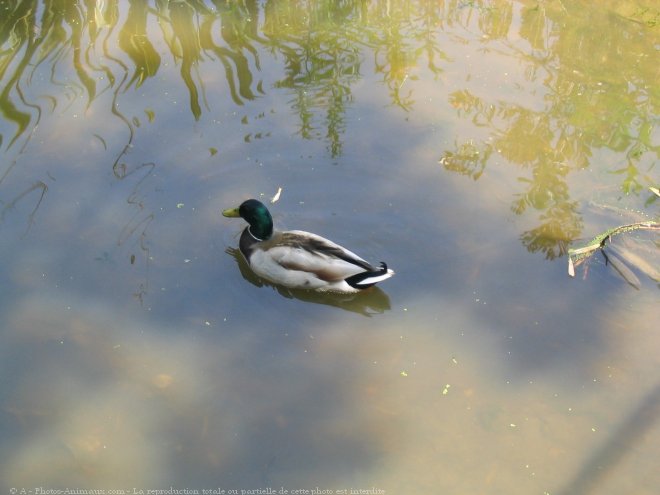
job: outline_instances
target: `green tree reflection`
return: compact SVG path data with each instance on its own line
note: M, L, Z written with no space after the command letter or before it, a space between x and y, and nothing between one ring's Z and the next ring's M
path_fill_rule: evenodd
M263 84L255 76L261 69L260 52L268 52L283 61L282 76L274 87L290 89L292 108L300 118L299 135L307 139L320 138L326 140L333 156L341 154L346 107L352 103L352 87L359 79L365 49L374 51L376 69L390 89L393 103L407 109L413 103L411 90L402 94L401 89L420 59L426 57L433 73L440 73L439 62L448 60L436 42L435 30L444 10L431 2L420 3L345 1L178 1L156 0L152 3L137 0L117 1L33 0L18 3L4 2L0 31L0 80L2 84L0 107L4 118L15 125L15 133L3 141L10 147L18 138L29 136L28 127L37 124L42 107L21 97L21 87L41 63L51 65L51 83L77 95L85 93L89 106L105 89L123 86L121 91L140 87L157 74L162 64L162 54L154 47L165 44L173 61L179 65L181 79L188 91L190 112L198 120L206 107L204 83L200 73L202 63L221 62L231 99L239 105L264 93ZM69 66L75 72L76 80L57 80L60 66L64 73ZM59 103L53 95L46 95L53 107ZM418 19L415 11L421 6L425 13ZM127 83L125 72L132 73Z
M112 94L111 111L128 129L127 143L113 164L114 171L128 166L121 161L132 142L138 123L121 113L121 95L130 90L145 89L166 62L173 61L188 95L190 113L196 121L212 109L206 100L203 71L207 64L220 64L228 89L227 97L238 106L272 90L287 90L300 138L323 140L333 158L341 154L347 111L354 101L353 89L366 70L375 71L387 89L391 104L407 112L416 104L413 81L423 74L437 79L452 62L441 47L439 32L449 32L455 39L476 41L484 52L497 49L525 65L527 80L537 82L545 91L543 108L530 108L517 101L490 101L463 88L454 89L448 97L459 116L490 136L482 142L469 139L443 151L440 162L449 171L479 179L497 154L521 169L520 188L510 206L515 213L538 211L539 226L520 236L525 246L552 259L565 253L566 244L581 233L581 218L567 186L567 174L587 167L596 148L616 150L624 158L618 169L624 192L639 193L652 182L644 163L660 154L656 130L659 101L657 61L649 55L657 44L658 9L649 2L607 2L596 9L585 2L515 2L500 0L386 0L370 2L362 0L124 0L6 0L0 4L0 147L24 149L43 115L82 96L89 108L105 93ZM25 91L39 68L48 68L52 92L42 82L40 95ZM260 76L265 56L276 63L267 74L276 81L266 89ZM12 163L0 174L0 186L16 164ZM611 26L607 37L600 36L603 26ZM593 13L604 17L593 23ZM577 22L565 23L566 15ZM151 120L155 114L144 109ZM127 175L114 173L119 180Z
M155 75L160 67L161 59L157 52L148 38L147 31L148 3L137 0L132 0L130 4L126 22L122 27L119 33L119 46L123 51L129 55L134 64L134 73L128 84L129 87L134 83L139 88L146 79ZM104 24L111 25L116 21L114 16L104 17Z
M577 204L570 197L566 175L590 166L594 150L606 148L620 153L626 162L619 169L610 171L622 175L622 192L639 194L653 184L649 168L644 169L642 163L649 163L648 156L660 157L660 145L653 142L653 129L657 125L658 105L658 66L648 55L653 36L648 27L629 17L612 20L608 17L622 5L613 4L597 9L587 8L579 3L533 4L523 7L521 24L515 33L507 7L496 2L486 11L479 5L479 26L488 37L507 37L518 35L527 41L531 49L522 53L513 44L507 47L511 54L525 63L529 81L541 80L547 92L544 107L531 109L517 102L489 101L464 90L454 91L449 98L461 117L471 119L475 126L488 129L490 136L484 143L455 143L455 149L443 152L440 162L446 169L476 178L482 174L494 150L525 173L518 179L524 190L515 195L511 208L518 215L530 209L538 212L539 226L520 235L522 242L531 252L541 251L549 260L565 254L569 242L581 235L582 223ZM475 11L463 12L459 8L453 21L467 25L475 21L469 18ZM573 29L567 29L562 20L567 15L586 18L572 24ZM605 25L613 25L606 39L598 32ZM604 17L596 22L591 17L595 11ZM493 10L501 10L501 15L493 15ZM644 19L649 19L648 11L644 11Z

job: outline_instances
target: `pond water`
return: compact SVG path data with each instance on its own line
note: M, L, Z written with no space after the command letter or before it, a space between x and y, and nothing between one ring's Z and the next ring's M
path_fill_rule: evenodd
M636 231L611 238L636 275L633 284L598 253L567 276L567 252L612 227L657 218L660 145L660 9L650 0L592 2L464 1L101 1L36 1L0 4L0 281L0 493L43 495L49 490L100 490L103 494L181 493L418 494L652 494L660 484L660 353L657 231ZM221 211L252 196L269 204L277 228L311 230L346 246L373 262L385 260L397 276L358 296L318 295L275 288L253 276L235 250L244 222L221 217Z

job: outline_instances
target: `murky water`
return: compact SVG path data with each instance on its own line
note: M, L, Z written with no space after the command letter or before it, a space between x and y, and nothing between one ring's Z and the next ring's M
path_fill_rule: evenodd
M434 493L653 494L660 485L660 371L658 320L658 234L638 231L613 238L613 245L638 279L632 284L597 253L568 277L566 252L611 227L659 218L658 199L649 187L658 186L660 73L658 62L660 12L654 2L339 2L165 2L29 2L0 4L0 279L0 491L14 495L45 495L47 489L102 490L106 494L188 493L425 494ZM270 207L278 227L317 231L374 262L385 260L398 274L377 289L353 297L292 293L260 282L235 252L243 222L222 218L220 211L252 196L268 202L282 188L281 198Z

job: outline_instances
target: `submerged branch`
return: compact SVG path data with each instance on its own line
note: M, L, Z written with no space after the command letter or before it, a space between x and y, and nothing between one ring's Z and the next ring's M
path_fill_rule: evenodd
M603 249L606 241L615 235L636 230L660 230L660 223L653 221L646 221L642 222L638 222L617 227L610 229L595 237L583 247L568 250L568 274L573 277L575 274L574 267L599 250Z

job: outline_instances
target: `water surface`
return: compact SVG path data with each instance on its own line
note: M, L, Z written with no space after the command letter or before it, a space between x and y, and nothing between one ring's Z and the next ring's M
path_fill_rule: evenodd
M657 273L632 265L639 282L635 289L597 254L568 277L566 252L610 227L658 217L658 200L649 187L658 186L660 71L657 61L660 12L653 2L351 2L294 1L104 2L38 1L0 7L0 254L0 353L0 490L97 489L127 493L142 489L237 490L381 490L388 494L543 493L652 494L659 487L660 395ZM252 196L268 203L280 187L283 192L271 208L277 227L316 231L375 261L385 260L398 274L377 289L353 297L316 295L274 288L253 276L235 251L243 224L220 216L220 211ZM613 238L613 245L658 269L658 236L650 231Z

